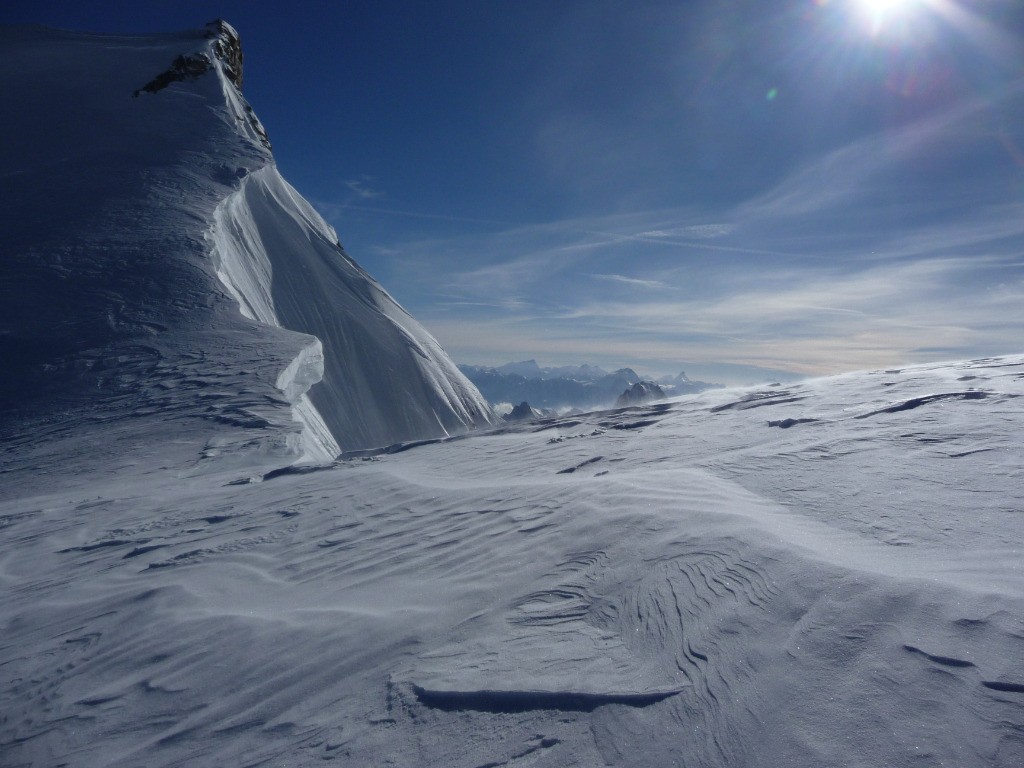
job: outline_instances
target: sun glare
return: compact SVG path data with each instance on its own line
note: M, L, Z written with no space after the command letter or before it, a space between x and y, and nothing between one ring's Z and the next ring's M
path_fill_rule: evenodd
M887 24L897 19L906 20L907 15L913 12L914 6L919 6L923 0L854 0L861 14L868 24L872 34L878 34L885 28Z

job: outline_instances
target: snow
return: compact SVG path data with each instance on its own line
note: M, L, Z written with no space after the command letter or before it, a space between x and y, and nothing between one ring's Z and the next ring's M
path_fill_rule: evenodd
M326 463L335 458L341 451L329 428L306 394L311 386L322 381L324 370L324 357L322 345L319 339L314 339L279 375L275 385L292 406L292 419L299 424L300 430L290 448L292 452L300 456L300 460L316 463Z
M1024 570L1021 566L1024 356L844 376L753 390L719 390L662 402L447 438L320 467L274 472L225 469L182 481L164 452L85 472L74 449L45 464L10 458L0 502L4 693L0 742L11 764L133 765L318 763L479 766L533 760L538 765L1017 765L1024 756ZM52 490L53 474L74 475L74 487ZM99 440L111 426L88 427Z
M308 396L343 449L359 449L465 430L493 420L489 406L453 364L434 339L340 248L336 234L271 165L250 173L220 210L214 239L224 273L245 310L261 322L315 335L324 346L324 376L321 384L312 388Z
M93 35L23 27L3 30L1 95L17 120L0 151L0 190L13 204L4 224L4 240L10 250L1 271L12 298L0 308L0 344L9 368L0 392L4 419L27 433L41 428L53 412L71 411L79 418L117 418L121 413L161 409L171 420L208 422L195 456L225 460L243 451L275 460L284 453L306 461L325 461L340 452L457 433L494 420L489 407L432 337L339 247L335 233L277 172L262 126L235 86L221 56L232 57L233 31L224 24L193 32L151 36ZM151 442L155 436L125 427L118 450ZM156 78L160 88L141 90Z
M220 69L133 99L131 94L181 55L214 51L205 33L151 37L95 36L22 29L0 32L3 98L39 137L17 130L1 149L0 189L18 215L7 218L0 337L10 370L0 395L0 763L13 766L323 765L484 766L1016 766L1024 763L1024 354L744 389L722 389L626 408L464 431L480 406L431 338L340 250L331 231L280 177L241 100L231 107ZM350 450L339 424L388 437L405 428L413 437L396 446L370 439ZM375 416L341 414L345 393L354 394ZM348 451L335 461L295 463L328 452L331 438Z

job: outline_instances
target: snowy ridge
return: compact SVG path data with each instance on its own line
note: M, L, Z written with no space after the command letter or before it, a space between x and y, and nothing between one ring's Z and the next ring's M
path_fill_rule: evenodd
M28 440L40 428L71 435L77 424L162 412L161 422L123 421L117 442L105 438L95 460L151 446L156 434L167 434L168 443L198 455L198 464L280 461L291 455L322 462L344 448L367 448L455 433L491 420L489 407L428 334L342 252L334 232L276 172L265 131L236 86L241 82L241 48L233 28L220 21L200 30L168 35L99 35L30 28L2 29L0 96L18 118L0 149L0 195L11 204L3 225L8 255L0 266L0 280L11 296L0 308L0 347L9 373L0 382L0 416L38 450L49 451L55 443ZM170 436L191 420L192 441L177 441Z
M310 340L308 336L262 327L242 317L216 277L206 234L216 208L237 186L241 177L271 160L265 144L241 139L236 119L225 107L223 84L214 48L222 44L217 28L154 36L102 35L31 28L2 29L0 97L15 116L0 149L0 196L10 204L2 225L7 252L0 273L9 300L0 304L0 338L7 374L0 379L0 425L24 442L23 450L49 456L68 440L87 442L87 432L117 422L86 454L98 468L128 454L150 455L157 447L192 457L194 471L216 464L288 460L298 427L274 383ZM157 78L164 85L153 92L140 89ZM179 79L159 77L168 71L185 72ZM174 68L181 58L195 66Z
M494 421L489 406L428 333L340 248L335 232L280 175L272 163L244 177L238 190L218 210L213 238L220 272L245 315L266 323L317 336L323 344L324 378L308 395L343 450L380 446L458 432Z
M296 406L295 419L303 425L304 458L317 461L332 458L344 448L357 449L450 434L494 421L489 406L430 336L367 274L345 254L332 227L269 164L242 177L239 188L216 209L210 237L218 275L238 304L244 317L310 334L318 338L315 358L320 376L306 385L323 384ZM218 59L225 101L238 126L253 141L265 142L265 133ZM237 34L227 26L229 37Z
M243 189L231 194L216 208L208 235L217 276L238 305L242 316L269 326L280 327L274 308L271 292L272 270L269 258L255 234L257 227L245 207ZM307 396L308 389L322 380L324 371L322 343L314 337L276 378L275 385L292 405L292 417L300 426L300 433L289 438L288 447L304 462L327 462L337 456L341 450L320 414ZM226 80L225 91L234 90Z

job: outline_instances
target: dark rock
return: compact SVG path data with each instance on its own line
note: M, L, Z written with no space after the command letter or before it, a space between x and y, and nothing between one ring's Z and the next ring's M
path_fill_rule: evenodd
M214 40L212 48L215 58L220 61L225 75L240 92L243 81L243 54L239 34L224 20L216 20L206 25L206 38ZM135 91L133 95L137 97L144 92L155 94L173 83L195 80L214 67L214 63L206 53L198 53L190 56L180 55L174 59L169 68ZM245 115L238 118L247 123L258 139L268 150L272 148L267 132L248 103L242 99Z
M511 412L503 417L507 421L523 421L541 418L544 414L531 407L528 402L524 401L515 406Z
M660 386L652 382L645 382L641 381L634 384L622 393L616 401L615 408L639 405L663 399L667 396Z
M215 55L223 62L226 74L238 89L242 90L243 76L243 62L244 58L239 35L229 24L220 19L207 24L208 38L216 38L214 49Z
M191 56L178 55L174 60L169 68L135 91L133 95L137 97L143 92L156 93L165 88L172 83L196 79L211 69L213 65L210 59L204 53Z

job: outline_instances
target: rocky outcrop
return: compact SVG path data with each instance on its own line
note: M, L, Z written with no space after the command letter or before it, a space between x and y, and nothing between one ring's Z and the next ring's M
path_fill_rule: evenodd
M225 21L219 19L207 24L208 38L216 38L214 46L214 52L218 59L223 62L225 74L232 83L241 91L243 80L243 64L244 58L240 38L236 30Z
M616 408L640 405L646 403L664 399L666 396L664 391L661 387L654 383L641 381L634 384L620 395L615 404Z
M506 421L510 422L527 421L543 417L543 413L531 407L528 402L524 401L512 409L512 411L503 417Z
M243 56L240 39L236 30L223 20L216 20L206 25L206 39L214 39L213 53L222 63L226 77L241 91L243 80ZM199 78L213 67L213 63L206 53L197 53L192 55L180 55L175 58L168 69L162 72L133 93L136 98L142 93L157 93L173 83L194 80Z
M243 80L243 54L239 35L231 25L222 20L216 20L206 25L204 38L214 41L210 49L219 62L224 75L235 87L239 94L238 103L239 112L237 119L247 125L256 139L268 149L273 149L266 131L248 103L240 96ZM169 68L132 93L136 98L143 93L157 93L173 83L196 80L214 67L214 62L206 52L199 52L189 55L179 55L172 62Z
M156 93L162 90L172 83L193 80L197 79L211 69L214 64L206 54L200 53L190 56L180 55L176 57L169 68L155 77L140 88L134 91L133 96L138 97L142 92Z

